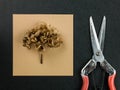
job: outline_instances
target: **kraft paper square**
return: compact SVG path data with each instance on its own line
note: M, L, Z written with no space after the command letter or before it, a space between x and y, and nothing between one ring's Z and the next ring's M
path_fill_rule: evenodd
M13 14L13 76L73 76L73 15L71 14ZM23 44L22 40L24 36L28 29L36 23L38 23L39 22L45 22L48 24L57 28L59 32L62 36L63 40L63 44L61 47L53 49L49 49L44 52L43 55L43 64L40 64L40 57L38 51L34 50L30 50L25 47L22 46Z

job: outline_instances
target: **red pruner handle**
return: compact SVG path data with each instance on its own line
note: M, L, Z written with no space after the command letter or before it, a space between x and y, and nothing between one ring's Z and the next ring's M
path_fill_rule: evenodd
M109 76L108 79L108 85L110 90L116 90L115 83L114 85L114 81L116 74L117 73L114 74Z
M89 83L89 79L88 76L84 75L82 75L83 84L81 90L88 90Z

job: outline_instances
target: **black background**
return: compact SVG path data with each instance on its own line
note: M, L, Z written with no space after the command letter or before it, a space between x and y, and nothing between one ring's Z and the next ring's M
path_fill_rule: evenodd
M88 61L91 57L92 56L92 52L90 40L89 27L89 16L93 16L93 17L97 32L99 31L100 26L102 19L104 15L107 17L107 25L106 36L104 52L105 57L108 61L117 71L117 75L115 81L115 85L116 83L117 90L120 90L120 65L119 67L120 61L120 9L120 0L0 0L0 90L80 90L80 89L82 85L82 80L80 74L80 72L82 68ZM34 77L35 76L29 77L13 77L12 74L12 61L13 63L12 58L13 58L12 53L12 48L13 50L12 43L12 14L74 14L74 76L69 77L65 76L55 77L54 76L50 77L38 77L40 76ZM95 73L95 80L98 85L97 86L102 83L97 81L97 79L101 81L101 72L99 75L99 68L97 68L97 69L94 73ZM106 76L103 90L109 90L107 86L107 75L104 76ZM90 85L89 90L94 90L93 85L93 81L90 81ZM90 80L92 80L91 77L93 75L90 75Z

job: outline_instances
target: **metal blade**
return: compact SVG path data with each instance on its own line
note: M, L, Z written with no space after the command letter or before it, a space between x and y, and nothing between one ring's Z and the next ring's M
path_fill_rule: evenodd
M99 42L97 36L96 32L93 21L92 17L90 17L90 27L91 41L93 50L93 54L94 53L92 58L98 62L100 62L100 63L104 61L104 57L101 50Z
M93 51L94 55L95 54L99 51L101 51L101 50L97 36L96 32L93 21L92 16L90 16L90 30L91 40Z
M101 49L103 52L104 46L105 34L106 26L106 17L104 16L102 21L101 28L99 34L99 38L98 36L100 47L101 45Z

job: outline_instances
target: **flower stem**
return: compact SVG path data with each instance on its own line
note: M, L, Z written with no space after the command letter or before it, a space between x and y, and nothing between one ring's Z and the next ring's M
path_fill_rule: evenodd
M43 54L41 52L40 57L40 63L43 64Z

